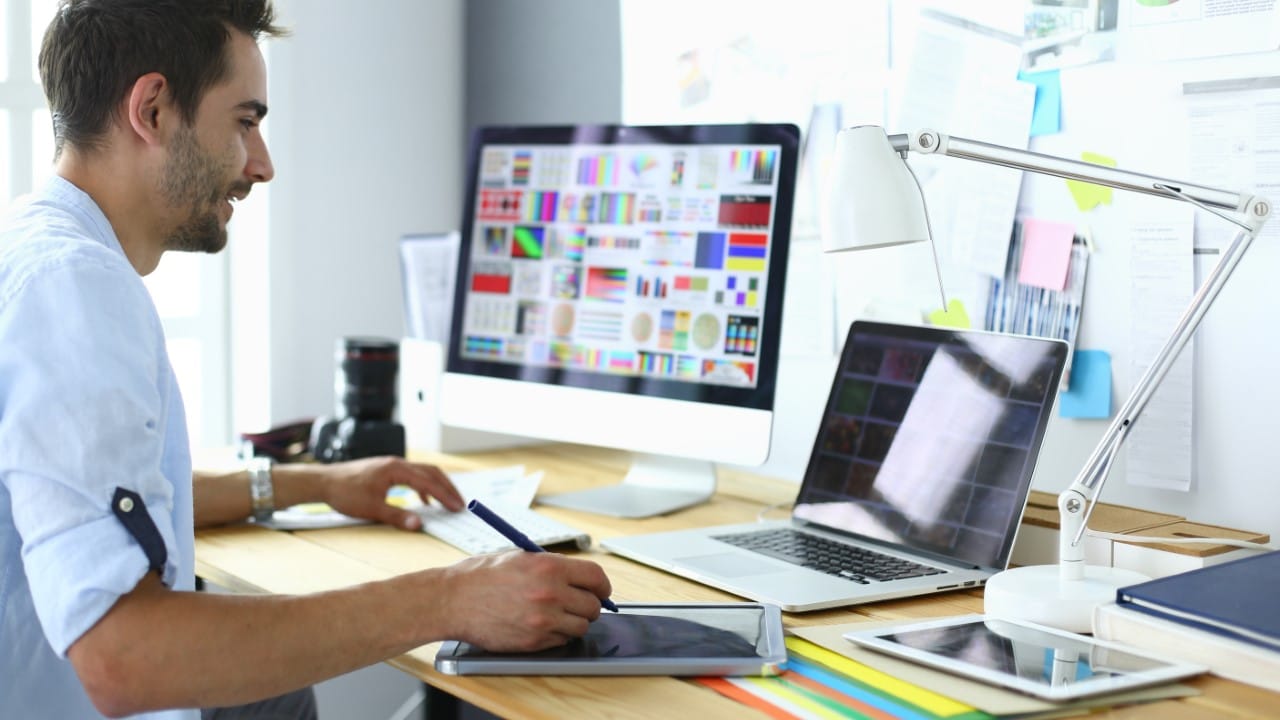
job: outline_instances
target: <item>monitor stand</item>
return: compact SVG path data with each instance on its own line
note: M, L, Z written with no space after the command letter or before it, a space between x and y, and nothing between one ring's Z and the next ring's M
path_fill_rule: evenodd
M536 499L541 504L624 518L642 518L669 513L708 501L716 490L716 477L714 463L667 456L636 453L626 478L619 484L586 490L540 496Z

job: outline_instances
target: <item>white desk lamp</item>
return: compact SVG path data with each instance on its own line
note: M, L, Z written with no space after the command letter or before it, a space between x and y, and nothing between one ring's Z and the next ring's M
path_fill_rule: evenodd
M1123 441L1269 215L1271 205L1262 197L1195 185L1037 153L948 136L932 130L887 136L879 126L862 126L843 129L837 136L829 206L831 213L823 251L834 252L932 240L923 196L905 161L908 152L940 154L1185 201L1225 219L1241 228L1188 306L1168 340L1136 385L1075 480L1059 495L1060 529L1058 566L1025 566L998 573L985 586L985 611L994 617L1017 618L1078 632L1089 632L1093 606L1114 600L1116 588L1146 579L1137 573L1108 567L1086 566L1081 542L1089 516Z

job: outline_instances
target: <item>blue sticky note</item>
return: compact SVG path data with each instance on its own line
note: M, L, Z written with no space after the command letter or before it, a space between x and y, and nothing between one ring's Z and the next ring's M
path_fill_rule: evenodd
M1068 389L1059 396L1059 412L1062 417L1086 419L1108 418L1111 414L1111 397L1112 393L1111 364L1109 353L1098 350L1076 350L1073 356Z
M1018 79L1036 85L1036 91L1030 133L1031 137L1058 133L1061 129L1061 92L1060 77L1058 69L1033 73L1019 72Z

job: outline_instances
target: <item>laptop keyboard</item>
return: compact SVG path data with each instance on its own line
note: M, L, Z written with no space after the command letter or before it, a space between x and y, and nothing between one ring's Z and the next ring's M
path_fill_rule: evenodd
M773 530L714 536L714 539L751 551L862 584L868 584L873 581L885 581L940 574L943 570L867 549L833 541L829 539L785 528Z

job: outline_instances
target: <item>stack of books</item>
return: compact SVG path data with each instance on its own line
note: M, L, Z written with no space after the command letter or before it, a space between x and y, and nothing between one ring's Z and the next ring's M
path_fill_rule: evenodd
M1276 612L1276 598L1280 596L1280 551L1274 551L1154 580L1118 590L1116 603L1099 606L1094 612L1093 627L1095 636L1203 665L1222 677L1280 692L1280 612Z

